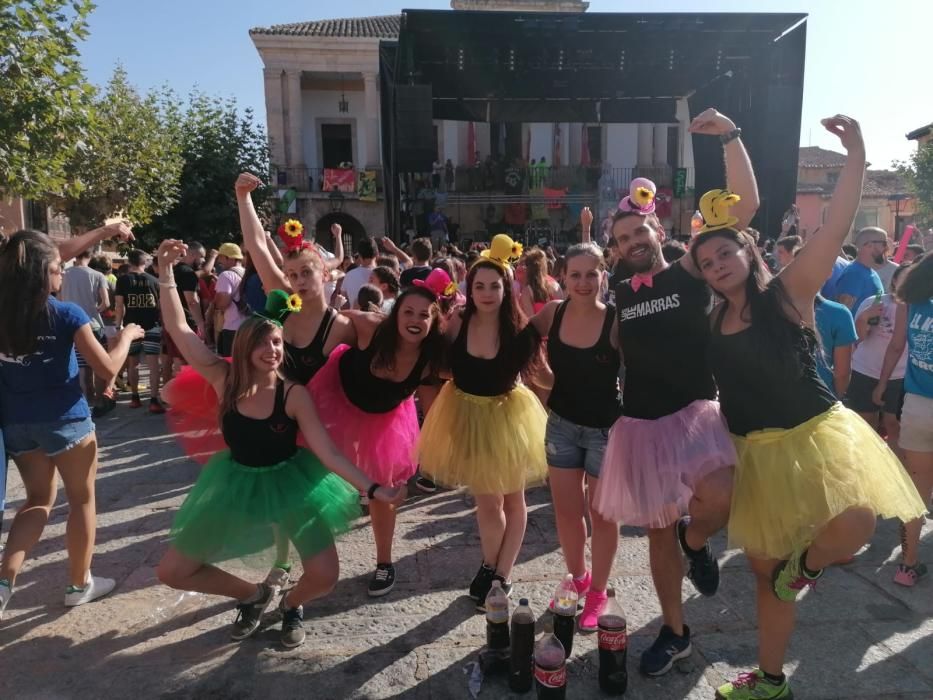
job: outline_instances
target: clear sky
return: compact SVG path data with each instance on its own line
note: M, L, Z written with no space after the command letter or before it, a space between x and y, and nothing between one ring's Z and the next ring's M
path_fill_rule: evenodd
M655 0L648 4L617 0L591 0L590 12L650 11L655 12L809 12L801 144L835 148L836 141L822 130L818 120L838 112L847 113L862 122L870 160L875 168L887 168L893 160L907 158L915 146L903 137L909 131L933 121L933 76L930 44L933 40L933 0ZM330 4L319 0L277 0L268 4L251 0L96 0L98 6L90 21L91 36L81 49L89 78L96 83L104 83L118 61L124 64L132 82L144 90L165 83L184 94L195 86L210 94L235 96L243 107L253 107L262 123L265 118L261 61L247 34L250 27L327 18L393 14L403 9L449 9L448 0L344 0Z

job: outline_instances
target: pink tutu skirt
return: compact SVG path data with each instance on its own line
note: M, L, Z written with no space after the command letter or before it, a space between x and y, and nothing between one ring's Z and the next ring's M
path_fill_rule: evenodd
M317 410L319 418L339 450L370 478L386 486L402 484L415 474L418 468L413 454L419 435L417 412L413 397L409 397L393 410L386 413L369 413L358 408L349 401L343 390L339 373L339 359L350 347L341 345L331 352L327 362L307 385Z
M652 528L665 528L686 513L696 484L710 473L736 464L736 452L717 402L700 399L675 413L655 420L640 419L624 416L618 419L611 429L594 498L594 507L604 518L628 525Z

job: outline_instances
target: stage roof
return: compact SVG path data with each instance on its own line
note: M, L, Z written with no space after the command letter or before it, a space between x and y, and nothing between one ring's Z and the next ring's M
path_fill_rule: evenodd
M536 121L536 102L547 101L548 121L673 121L674 99L688 96L731 71L740 83L761 72L779 38L806 20L807 14L557 13L470 12L403 10L399 42L398 82L432 85L435 118L504 121ZM561 114L560 102L565 102L566 114Z

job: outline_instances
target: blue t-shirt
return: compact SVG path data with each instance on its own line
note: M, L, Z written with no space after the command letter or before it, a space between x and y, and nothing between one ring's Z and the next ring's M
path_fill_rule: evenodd
M908 324L907 328L908 350L908 360L905 381L905 387L907 392L916 394L933 399L933 298L921 304L908 304Z
M49 319L42 321L38 333L39 339L36 351L30 354L16 357L0 353L0 414L5 425L73 420L79 420L90 417L90 411L81 388L73 338L80 327L91 322L88 316L78 305L49 298L48 303Z
M815 317L817 329L821 343L821 352L817 352L817 368L820 376L829 389L835 393L833 369L834 365L834 350L838 347L853 345L857 340L857 333L852 315L844 305L829 300L821 299L815 304Z
M847 258L839 256L834 263L830 277L824 284L819 294L826 299L835 299L837 294L836 288L836 284L839 278L849 265L850 261Z
M851 295L855 300L851 310L855 312L864 300L871 296L884 294L884 290L882 282L876 271L855 260L851 262L839 276L835 286L835 297L837 298L841 295Z

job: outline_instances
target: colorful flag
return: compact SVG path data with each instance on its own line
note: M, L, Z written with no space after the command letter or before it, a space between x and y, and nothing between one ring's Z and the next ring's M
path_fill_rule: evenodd
M359 172L359 178L358 193L360 201L373 202L377 201L376 171L372 170L364 170Z

